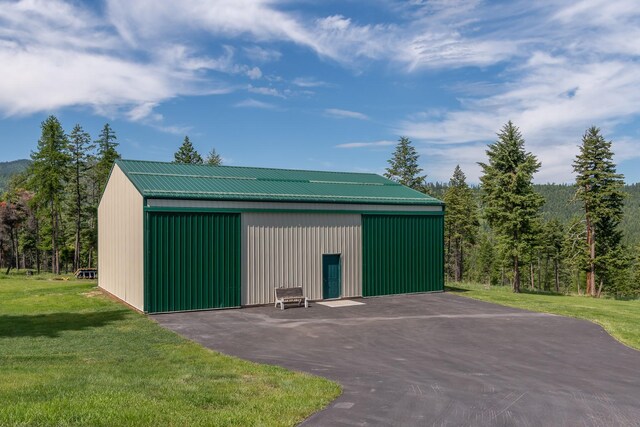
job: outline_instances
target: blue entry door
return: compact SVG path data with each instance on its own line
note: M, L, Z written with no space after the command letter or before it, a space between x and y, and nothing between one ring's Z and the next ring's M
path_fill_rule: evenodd
M341 294L341 273L340 254L325 254L323 257L323 299L331 299L340 298Z

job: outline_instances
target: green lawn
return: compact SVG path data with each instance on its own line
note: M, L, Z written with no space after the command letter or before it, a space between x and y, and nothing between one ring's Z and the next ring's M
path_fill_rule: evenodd
M599 299L583 296L562 295L549 293L533 293L525 292L518 294L514 294L509 287L493 286L487 289L482 285L467 283L452 283L445 289L459 295L499 304L540 312L551 313L590 320L602 326L615 338L629 346L640 350L640 300L625 301L603 298Z
M129 425L170 426L223 425L294 425L325 406L340 394L340 386L328 380L271 366L261 365L218 354L162 328L143 315L134 312L102 295L95 287L95 283L30 279L0 275L0 425L99 425L106 426Z

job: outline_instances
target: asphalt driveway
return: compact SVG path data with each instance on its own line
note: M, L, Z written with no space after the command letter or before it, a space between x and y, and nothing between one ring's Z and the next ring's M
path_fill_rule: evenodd
M293 307L283 311L269 307L156 315L154 319L164 326L217 351L258 362L278 365L327 377L344 385L344 393L327 408L305 421L304 426L409 426L413 425L456 426L468 425L541 426L597 426L640 425L640 352L627 348L610 337L601 327L586 321L513 309L445 293L363 299L364 305L334 308L314 304L308 309Z

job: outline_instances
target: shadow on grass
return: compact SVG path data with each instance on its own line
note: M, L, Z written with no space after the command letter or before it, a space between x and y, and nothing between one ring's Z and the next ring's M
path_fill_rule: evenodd
M59 337L61 331L77 331L95 327L103 327L110 323L118 321L123 319L127 313L124 309L117 311L112 311L85 313L55 313L39 315L0 315L0 338L5 337L45 337L54 338Z
M495 290L506 291L511 291L511 288L506 286L496 286L486 287L474 289L461 288L456 286L446 285L445 287L445 291L455 293L460 293L469 292L473 290L482 291L482 290L487 291ZM558 293L553 291L533 289L521 287L520 294L536 295L549 296L568 296L563 293Z
M567 296L566 294L548 290L541 290L526 288L521 288L520 291L521 294L541 295L544 296Z
M456 287L454 286L446 285L445 288L445 292L461 293L465 292L469 292L470 290L468 289Z

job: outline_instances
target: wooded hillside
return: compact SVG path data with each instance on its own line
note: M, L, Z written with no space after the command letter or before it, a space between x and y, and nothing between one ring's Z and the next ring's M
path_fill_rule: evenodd
M0 162L0 193L3 193L8 187L9 181L11 177L26 170L31 163L31 161L27 159L22 159L18 160L4 162Z

